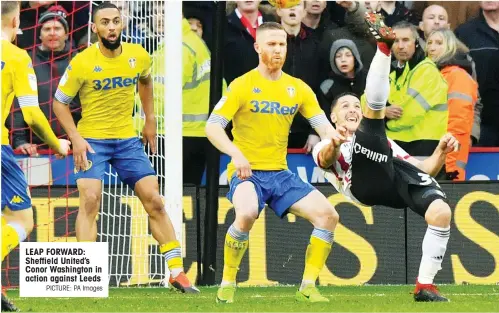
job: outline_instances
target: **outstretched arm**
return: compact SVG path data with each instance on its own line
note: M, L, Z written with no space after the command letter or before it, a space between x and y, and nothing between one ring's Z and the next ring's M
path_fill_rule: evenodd
M329 169L339 158L341 154L340 149L340 145L335 145L333 141L325 140L323 145L319 146L322 142L317 145L317 149L318 149L316 162L319 167L323 169Z
M59 154L66 155L69 148L68 144L60 145L63 143L55 135L45 115L40 108L38 103L37 80L29 57L26 52L21 58L14 74L14 79L13 83L15 96L16 96L26 124L30 126L35 134Z
M324 114L321 115L318 124L313 124L311 121L311 125L317 133L322 140L327 139L343 140L344 139L343 135L339 133L339 130L335 129L329 122Z
M459 143L454 136L447 132L441 139L437 147L432 155L423 161L419 161L413 157L411 157L405 160L417 167L426 173L434 177L440 172L445 162L447 154L453 151L458 151L459 147Z
M43 113L38 105L34 106L30 106L26 107L21 106L22 113L24 117L25 122L29 125L35 134L46 143L53 149L59 153L66 155L67 151L62 151L60 142L54 133L44 113Z
M346 133L346 129L342 126L338 126L336 130L341 137L341 138L326 139L320 142L314 147L313 156L316 163L320 168L325 169L329 169L332 165L336 163L341 155L340 147L343 142L345 142Z

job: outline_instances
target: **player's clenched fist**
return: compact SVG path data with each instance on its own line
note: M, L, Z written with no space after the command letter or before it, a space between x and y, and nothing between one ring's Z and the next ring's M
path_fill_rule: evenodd
M460 146L459 142L452 134L448 133L441 138L438 147L442 152L446 154L454 151L454 152L458 151Z
M342 143L344 143L346 140L347 130L345 126L341 125L340 125L336 127L336 133L334 134L333 135L331 139L334 144L336 147L340 147Z
M71 143L70 141L63 139L59 139L59 143L60 147L58 153L57 151L56 157L60 159L66 157L68 154L70 149Z
M232 161L236 169L236 174L239 179L243 180L249 178L252 174L252 173L249 161L243 156L245 155L239 154L241 155L237 155L232 158Z
M346 127L339 125L331 136L330 143L323 147L319 152L319 156L320 164L318 164L321 168L326 169L331 167L337 159L340 154L340 148L342 144L346 141L346 137L347 131Z

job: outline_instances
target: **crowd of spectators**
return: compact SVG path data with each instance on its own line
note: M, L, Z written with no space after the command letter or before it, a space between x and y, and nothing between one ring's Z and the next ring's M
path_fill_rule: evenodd
M460 151L450 155L439 179L464 180L469 150L472 145L486 147L499 147L499 1L468 2L464 1L368 1L364 2L344 1L304 1L297 6L289 9L275 9L260 1L242 1L227 5L227 19L224 49L224 76L228 84L235 78L256 67L258 60L253 45L255 39L253 30L264 21L276 21L281 23L288 34L288 54L284 67L284 71L305 81L316 93L323 110L329 115L332 98L346 91L352 92L362 97L364 93L366 73L376 50L376 44L366 28L363 19L365 11L379 12L384 17L386 24L394 28L397 38L392 49L391 89L387 111L386 126L388 135L412 155L423 157L430 156L444 132L450 132L460 139L461 145ZM292 124L288 148L303 148L308 152L318 140L318 136L299 115ZM210 48L214 45L211 40L212 21L203 22L207 16L212 16L213 4L203 3L202 10L196 2L189 2L187 6L193 10L189 17L196 29L203 28L202 36Z
M288 53L283 71L303 80L315 91L321 106L329 117L331 101L339 94L348 91L362 97L364 93L366 74L376 50L376 44L366 28L363 18L365 11L379 11L384 17L386 24L394 28L397 38L392 48L393 63L391 76L391 90L387 111L386 127L388 135L414 156L429 156L442 134L449 131L460 139L461 151L448 159L444 173L448 179L463 180L469 149L471 145L488 147L499 146L499 1L474 2L470 1L305 1L290 9L276 9L264 1L228 1L226 20L222 21L225 28L224 51L224 79L228 85L232 80L257 66L258 58L254 46L256 27L266 21L280 21L288 35ZM89 29L89 13L92 5L99 1L22 1L21 32L17 38L17 45L27 50L32 59L39 85L39 102L58 135L63 136L63 131L52 112L53 97L60 78L73 56L96 39ZM142 44L152 55L161 47L164 32L163 3L159 1L111 1L121 9L124 20L123 41ZM215 1L183 1L183 13L193 32L203 39L210 51L214 48L213 33ZM27 154L35 154L41 142L24 123L18 105L14 105L13 112L6 125L10 128L13 148ZM303 117L297 116L292 124L288 148L303 148L308 153L320 139ZM79 118L79 103L77 97L71 107L77 122Z

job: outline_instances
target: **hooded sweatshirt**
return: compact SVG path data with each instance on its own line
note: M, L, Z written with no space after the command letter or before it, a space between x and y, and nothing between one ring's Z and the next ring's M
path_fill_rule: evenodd
M334 41L330 50L330 61L331 71L328 78L320 84L319 103L326 114L330 119L332 101L339 95L346 92L351 92L355 94L360 98L364 92L366 81L366 72L364 69L357 47L353 41L348 39L342 39ZM340 70L336 65L335 56L338 51L344 47L348 48L352 53L354 57L354 78L349 78L344 74Z

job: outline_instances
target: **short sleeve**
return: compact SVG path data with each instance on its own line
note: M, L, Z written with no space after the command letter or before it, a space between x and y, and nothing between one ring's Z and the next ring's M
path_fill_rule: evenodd
M321 108L318 101L316 96L312 89L305 83L302 81L300 81L301 85L302 97L302 103L300 107L300 112L308 121L311 126L315 129L320 126L329 123L329 122L324 112Z
M240 96L242 91L242 84L240 79L235 79L229 86L226 93L219 101L216 105L207 123L219 123L225 128L227 125L233 118L236 113L239 109L241 104Z
M331 139L324 139L315 146L312 152L313 159L319 168L322 169L324 176L334 187L338 192L342 192L340 180L337 173L341 172L341 167L338 162L337 162L327 169L320 167L319 162L320 164L319 157L319 153L323 148L331 143Z
M38 106L37 78L36 77L31 60L26 52L24 52L18 63L14 72L14 91L19 103L20 107Z
M77 57L73 58L60 80L58 88L55 94L55 99L60 102L66 104L70 104L73 99L77 94L83 85L84 77L83 69L79 66L78 62L79 58Z
M312 89L308 85L301 81L302 103L300 107L300 112L305 118L310 119L316 116L324 113L319 104L316 96Z

